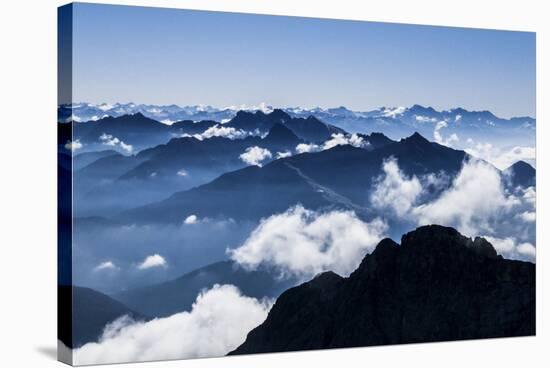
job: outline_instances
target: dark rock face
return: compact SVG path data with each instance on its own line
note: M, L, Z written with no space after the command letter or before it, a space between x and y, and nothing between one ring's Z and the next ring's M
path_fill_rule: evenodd
M535 264L502 259L485 239L477 238L473 241L451 228L432 225L419 228L403 236L401 246L389 239L381 241L373 253L366 256L359 267L347 279L330 272L319 275L311 281L288 290L279 297L264 323L249 333L245 342L231 354L240 354L409 343L535 335Z

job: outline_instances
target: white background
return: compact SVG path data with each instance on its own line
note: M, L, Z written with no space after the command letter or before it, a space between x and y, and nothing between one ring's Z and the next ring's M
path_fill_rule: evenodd
M57 0L2 0L0 15L0 87L2 91L0 102L0 319L0 367L50 367L61 365L55 361L56 333L56 62L56 7L65 3ZM548 302L548 284L544 279L549 273L549 212L545 207L549 202L548 161L550 133L547 124L549 113L550 23L544 1L518 0L513 1L449 0L445 1L411 0L348 1L344 0L321 1L295 0L173 0L169 1L109 1L113 3L320 17L535 31L537 35L537 224L537 337L463 342L412 345L239 357L154 363L131 364L127 367L251 367L312 366L323 367L346 366L393 367L401 365L409 367L530 367L548 366L550 359L550 322Z

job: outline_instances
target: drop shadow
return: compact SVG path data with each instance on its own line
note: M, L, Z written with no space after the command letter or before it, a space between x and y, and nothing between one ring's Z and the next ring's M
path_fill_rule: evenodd
M44 356L51 359L56 360L57 360L57 347L53 346L44 346L42 347L37 347L35 350Z

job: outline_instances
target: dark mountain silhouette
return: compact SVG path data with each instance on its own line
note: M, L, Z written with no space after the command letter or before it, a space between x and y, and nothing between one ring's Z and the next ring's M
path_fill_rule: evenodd
M510 183L515 187L520 186L525 188L536 185L536 170L530 165L524 161L518 161L505 170L504 171L505 174L508 175Z
M328 207L335 207L355 210L359 214L368 212L368 194L374 182L381 173L383 161L391 157L397 159L400 167L407 175L421 175L444 172L452 178L459 171L467 153L430 142L417 133L409 138L383 145L379 149L368 150L347 145L339 146L317 153L308 153L277 160L262 167L249 167L224 174L211 182L186 191L176 193L166 200L124 212L120 217L121 221L136 222L165 222L180 223L184 217L193 214L203 217L226 217L255 220L287 209L299 203L308 208L317 209Z
M104 134L111 135L129 144L140 145L145 145L149 142L158 144L161 139L166 139L169 135L170 127L153 119L151 119L138 112L138 113L130 115L123 115L119 117L106 117L95 121L91 121L84 123L77 123L73 124L73 138L78 139L84 143L96 143L100 141L100 137Z
M193 135L194 134L200 134L209 128L221 123L211 120L204 120L196 122L189 120L185 120L176 122L170 126L170 130L174 133L182 135L187 134Z
M373 133L366 135L368 134L357 134L361 137L366 141L369 142L370 146L372 149L376 149L395 142L386 136L382 133L377 132L373 132Z
M66 329L60 331L60 339L66 346L75 348L89 342L97 341L103 330L106 325L111 322L122 316L127 315L136 320L147 320L148 318L140 314L133 311L121 303L106 295L92 289L81 287L71 286L58 286L58 292L61 300L71 300L72 304L72 332Z
M162 283L130 290L115 294L113 297L140 313L153 317L164 317L183 311L190 310L198 294L203 290L211 288L214 284L231 284L237 286L244 295L259 298L268 297L272 298L278 296L285 290L295 284L295 280L279 278L274 274L265 270L248 271L230 261L224 261L211 264L188 273L176 279Z
M309 282L285 291L277 300L265 322L250 332L245 342L231 354L241 354L409 343L535 335L535 265L527 262L506 260L497 255L492 245L482 238L471 239L463 236L453 229L434 225L419 228L403 236L400 246L390 239L382 240L373 252L365 257L359 267L347 279L330 272L322 273Z
M284 124L288 120L290 120L290 116L281 110L276 109L272 112L267 114L261 111L250 112L248 111L238 111L235 116L226 124L232 127L246 131L253 131L257 129L264 132L269 131L273 125L279 123Z
M261 111L251 112L243 111L239 111L233 119L225 125L246 131L253 131L257 129L261 132L267 132L276 124L280 124L284 125L296 134L300 138L309 142L322 142L330 138L333 133L346 133L345 131L332 125L324 123L313 116L305 118L293 118L281 109L276 109L267 114Z
M325 123L313 116L310 116L306 118L293 118L285 124L300 137L305 140L311 142L323 142L331 138L332 135L338 133L347 134L344 130L329 124Z
M276 149L283 149L294 150L298 144L305 142L297 136L288 126L280 123L275 123L269 132L262 142L264 146L270 147L270 146Z
M310 142L321 142L327 140L335 133L346 133L344 130L323 122L312 116L305 118L292 118L284 110L276 109L267 114L261 111L252 112L240 111L228 122L224 124L211 120L203 120L195 122L188 120L179 121L171 125L167 125L147 117L140 112L116 117L107 116L99 120L73 124L73 138L86 145L94 144L102 145L101 137L105 135L111 139L115 138L133 146L134 152L168 142L172 138L178 136L199 134L216 125L236 129L250 134L265 135L277 124L284 125L302 140Z

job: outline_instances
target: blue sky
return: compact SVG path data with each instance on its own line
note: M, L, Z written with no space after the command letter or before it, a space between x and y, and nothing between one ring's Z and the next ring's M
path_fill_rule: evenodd
M503 117L526 115L535 116L535 33L515 32L319 19L105 5L78 4L74 10L73 95L74 101L103 102L127 102L182 105L207 104L219 107L266 102L274 106L333 107L342 105L355 110L368 110L382 106L409 106L417 103L443 109L460 106L468 109L489 110Z

